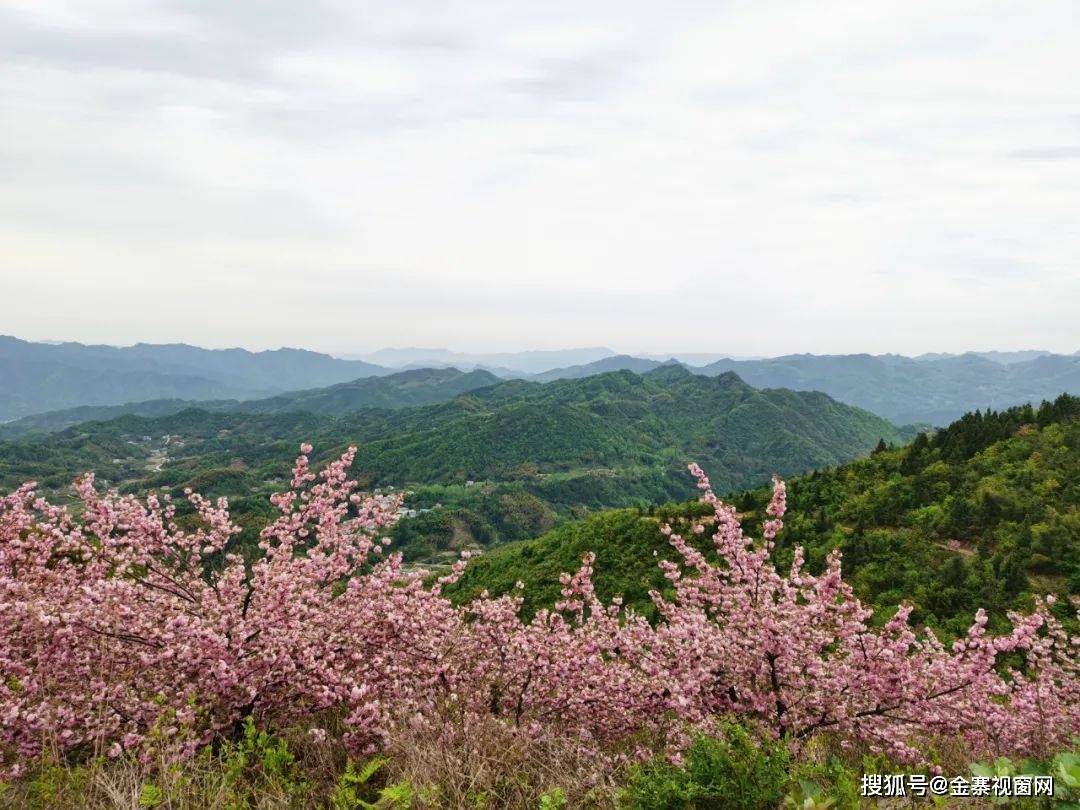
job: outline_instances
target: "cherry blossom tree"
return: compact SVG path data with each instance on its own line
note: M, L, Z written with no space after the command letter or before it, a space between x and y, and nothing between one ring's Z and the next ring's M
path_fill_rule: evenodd
M878 630L867 624L873 612L856 598L842 577L840 552L832 552L820 576L806 572L802 549L797 547L789 573L780 574L771 559L786 507L785 485L776 479L761 543L744 536L734 508L717 499L703 470L691 464L704 500L715 509L714 561L666 525L662 528L684 563L661 562L676 591L670 602L653 593L663 619L657 630L672 696L671 707L692 723L707 724L712 718L730 714L744 715L772 735L798 742L826 730L904 761L919 761L935 737L964 736L971 750L981 753L1044 753L1080 730L1080 639L1070 639L1048 611L1049 597L1030 616L1012 615L1013 631L994 638L986 633L987 614L980 610L966 636L946 646L928 628L921 635L909 626L910 606L903 606ZM1023 657L1023 669L1002 669L1009 653ZM700 522L693 531L704 534Z
M203 524L192 532L180 528L169 496L138 499L96 492L92 475L77 481L81 518L38 497L30 484L0 500L0 739L10 757L31 758L48 745L69 749L85 746L146 750L177 739L183 754L229 730L248 713L281 721L342 703L353 709L359 734L377 733L381 697L372 684L390 684L409 667L408 656L423 653L411 646L408 628L454 612L416 576L404 575L397 556L378 562L377 533L392 522L400 498L360 496L345 475L355 451L351 450L317 476L309 470L306 444L292 474L294 491L272 499L280 514L261 533L261 556L249 567L228 541L240 530L231 523L225 499L212 504L190 491L186 496Z
M823 731L908 761L920 760L936 736L962 733L974 752L1043 752L1079 730L1080 696L1077 647L1041 604L1031 616L1014 616L1012 633L991 638L981 612L966 637L948 646L909 627L904 607L880 630L841 577L839 553L815 577L806 571L800 551L786 576L776 571L771 556L785 507L785 487L777 481L761 543L745 537L733 509L716 499L702 470L691 466L716 517L711 556L664 526L683 563L662 563L675 589L674 599L653 595L662 617L655 627L619 603L601 604L592 586L594 557L587 554L579 571L563 575L562 600L524 622L521 591L457 606L441 592L465 570L466 558L431 585L423 571L408 571L380 536L396 518L401 496L360 494L348 476L354 448L315 474L303 444L288 492L271 496L278 515L263 531L253 561L237 552L227 503L185 493L199 527L189 528L168 496L133 497L98 493L92 475L76 482L79 505L71 509L50 504L29 484L0 499L0 764L10 776L44 751L190 755L200 746L234 734L246 716L279 727L334 715L341 721L342 742L355 753L375 751L398 726L432 729L494 718L522 735L555 735L578 746L583 755L645 756L644 740L675 754L694 728L709 730L723 717L738 714L765 733L798 744ZM1023 664L1004 669L1006 654Z

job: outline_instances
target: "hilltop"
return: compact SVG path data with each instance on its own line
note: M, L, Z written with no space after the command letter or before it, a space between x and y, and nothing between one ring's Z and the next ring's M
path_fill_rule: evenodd
M869 410L897 424L945 425L969 411L988 408L999 409L1022 403L1050 399L1063 392L1080 393L1080 357L1029 351L925 355L915 358L893 355L820 355L802 354L755 360L720 359L702 366L686 366L692 373L710 376L733 371L754 387L821 391L840 401ZM646 372L663 364L658 360L621 355L605 358L585 364L551 370L535 377L542 380L575 379L618 369Z
M443 402L464 393L500 382L500 378L489 372L479 369L466 372L451 368L425 368L400 372L384 376L363 378L331 386L285 393L274 397L240 403L231 409L253 413L273 413L289 411L303 411L320 414L337 415L366 408L394 409Z

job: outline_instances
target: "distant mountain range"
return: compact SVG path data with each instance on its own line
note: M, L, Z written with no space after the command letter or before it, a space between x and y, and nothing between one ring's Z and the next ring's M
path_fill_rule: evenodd
M1034 359L1043 356L1052 355L1052 352L1041 350L1022 350L1007 352L997 351L969 352L964 354L975 355L1002 364L1010 364ZM963 355L954 353L926 353L912 358L918 360L938 360L959 357Z
M441 367L451 366L466 370L477 368L487 369L505 377L520 377L539 373L553 368L587 363L616 354L611 349L600 347L577 348L564 350L539 350L516 352L468 353L436 348L405 347L401 348L387 348L355 357L383 366L400 368Z
M266 398L246 400L215 400L161 399L107 406L84 406L32 415L0 425L0 439L15 439L37 434L56 432L77 424L93 421L107 421L125 415L155 418L170 415L195 407L208 411L264 414L299 411L325 415L340 415L363 409L393 409L444 402L461 394L501 382L499 378L483 370L464 372L454 369L432 369L428 368L359 379L326 387L289 392Z
M107 405L166 398L179 398L191 400L245 399L304 388L320 387L361 378L391 373L390 369L360 360L345 360L310 351L289 348L255 353L240 349L210 350L182 344L162 345L140 344L128 347L92 346L75 343L35 343L0 335L0 421L53 410L92 405Z
M159 415L197 401L210 409L273 412L290 409L332 414L359 408L394 408L436 403L505 378L542 382L581 378L618 370L646 373L665 365L681 363L694 374L712 376L731 370L754 387L820 391L898 423L943 425L969 411L1051 399L1064 392L1080 393L1080 355L1062 355L1038 350L919 355L796 355L759 359L736 359L700 353L676 357L616 355L604 347L515 353L467 354L441 349L408 348L379 350L361 361L296 349L250 352L241 349L209 350L185 345L87 346L75 343L43 344L0 336L0 423L33 416L1 431L6 434L59 429L86 419L109 418L124 413ZM399 378L402 368L429 373ZM395 377L380 385L378 378Z
M689 368L693 373L707 375L734 372L754 387L822 391L839 400L869 410L897 424L946 424L967 412L987 408L1000 409L1022 403L1053 399L1061 393L1080 393L1080 357L1045 353L989 353L912 358L895 355L796 355L758 360L720 360L705 366ZM582 365L547 371L536 379L575 379L622 368L641 373L663 365L660 361L618 355Z

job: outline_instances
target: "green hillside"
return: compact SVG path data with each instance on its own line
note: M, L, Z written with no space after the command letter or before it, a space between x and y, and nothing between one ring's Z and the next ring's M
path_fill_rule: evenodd
M1032 593L1080 594L1080 399L1064 395L1038 409L1027 407L968 415L930 437L921 436L905 448L881 448L869 457L788 480L789 510L785 528L778 541L778 556L785 561L795 544L806 546L811 567L820 567L831 549L842 548L846 576L865 600L889 608L908 598L916 604L915 619L955 633L965 629L977 607L984 606L998 622L1009 608L1029 607ZM465 596L487 589L497 593L511 589L519 578L527 584L527 605L531 610L558 597L558 572L575 568L583 552L596 551L597 590L606 598L618 592L648 612L647 589L665 584L656 566L659 557L672 555L658 528L660 517L684 520L701 505L685 504L660 511L636 509L610 512L559 528L538 539L499 547L470 564L455 593ZM769 490L759 489L734 497L752 534L757 534ZM1057 605L1067 619L1066 599Z
M301 440L314 443L318 461L357 443L356 475L366 487L412 487L412 507L458 511L442 518L425 517L426 531L407 523L398 530L418 557L464 545L532 537L561 521L593 510L683 499L694 493L684 466L692 458L709 465L718 488L732 490L761 484L774 472L787 475L844 461L868 452L879 440L900 441L903 433L880 418L817 393L753 389L731 373L712 378L690 374L678 366L666 366L642 376L625 371L547 384L508 381L476 390L440 404L394 410L368 408L337 416L306 412L244 413L190 409L155 419L128 415L109 421L77 425L50 436L0 444L0 487L10 488L27 479L37 479L46 489L61 490L81 471L94 468L102 478L129 491L190 486L213 496L245 494L234 506L262 513L267 492L280 487Z
M497 383L500 379L484 370L463 372L453 368L426 368L379 376L361 378L325 387L289 392L261 399L196 401L188 399L163 399L104 406L83 406L32 415L0 425L0 439L16 440L59 431L88 421L106 421L129 415L154 418L172 415L191 408L214 411L268 414L301 411L326 415L338 415L369 408L395 409L446 402L463 393Z
M1080 358L1073 355L1058 355L1043 351L990 352L949 355L944 354L913 357L889 354L810 355L804 354L758 359L715 359L703 366L689 365L691 372L707 375L734 372L753 387L825 392L840 401L860 407L899 424L922 423L941 427L975 409L1008 407L1021 402L1051 398L1062 392L1080 393ZM531 378L540 381L580 378L624 368L640 373L662 365L659 360L620 355L607 357L584 364L548 370Z
M368 377L326 387L285 393L274 397L243 402L233 406L232 410L256 413L271 413L297 410L321 414L336 415L365 408L400 408L431 404L448 400L463 393L499 382L499 378L489 372L482 370L463 372L455 368L425 368L406 371L379 377Z
M432 409L411 410L390 416L380 427L386 436L362 444L357 467L378 473L374 480L457 482L468 480L517 478L530 475L599 468L614 470L646 466L680 469L686 457L709 459L717 469L717 485L724 488L741 487L765 479L775 471L789 473L829 464L864 453L880 439L899 440L900 431L882 419L812 392L758 391L731 374L709 379L696 376L678 367L666 367L642 376L625 371L543 385L509 382L468 395Z

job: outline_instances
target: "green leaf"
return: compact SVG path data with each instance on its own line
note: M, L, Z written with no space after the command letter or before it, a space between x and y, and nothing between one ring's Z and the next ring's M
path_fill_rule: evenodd
M165 801L165 796L162 790L156 785L152 783L145 783L141 788L139 798L139 807L152 808L157 807Z
M1080 757L1076 754L1065 752L1057 755L1054 760L1053 765L1053 775L1064 783L1068 788L1076 788L1080 787Z

